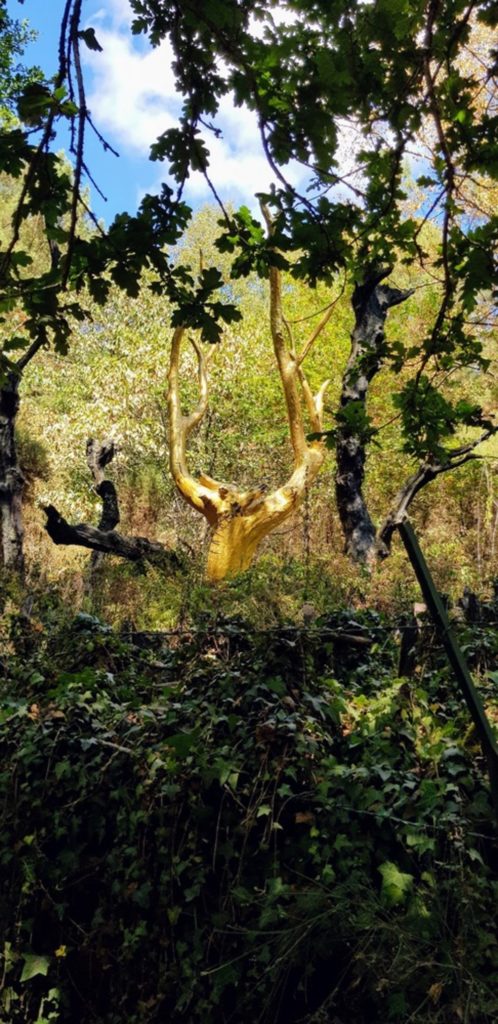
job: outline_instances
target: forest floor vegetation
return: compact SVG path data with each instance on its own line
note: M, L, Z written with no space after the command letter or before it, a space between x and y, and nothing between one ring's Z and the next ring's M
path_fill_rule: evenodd
M410 678L398 675L401 621L372 611L342 610L323 615L307 628L290 623L258 629L240 617L199 613L195 621L166 634L112 628L85 612L70 618L52 598L25 615L4 613L2 638L0 912L2 923L1 1024L160 1024L245 1024L248 1020L265 1024L489 1024L497 1019L498 947L495 923L497 880L496 826L481 751L465 707L430 626L425 627ZM491 720L497 723L498 635L490 603L486 621L462 628L460 638Z

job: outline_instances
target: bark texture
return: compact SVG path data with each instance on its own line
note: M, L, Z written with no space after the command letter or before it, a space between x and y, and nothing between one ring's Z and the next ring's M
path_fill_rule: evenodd
M119 524L120 518L118 496L113 482L105 477L104 469L113 459L115 452L114 444L111 440L100 444L93 439L89 439L86 448L87 463L93 478L95 490L102 502L102 511L98 526L99 530L107 532L113 530ZM104 559L104 552L94 550L91 557L90 568L90 581L92 581Z
M355 323L351 338L351 349L344 375L340 404L341 410L345 411L357 402L359 412L366 407L369 385L375 375L379 372L386 352L385 339L385 323L389 309L407 299L411 293L380 284L391 271L389 266L369 270L363 284L355 286L352 301L355 317ZM368 438L352 426L352 421L340 420L336 441L336 493L337 505L345 540L346 553L356 562L367 562L376 555L376 529L371 519L363 493Z
M11 373L0 392L0 558L5 568L12 570L22 576L24 572L23 542L22 501L25 481L18 461L15 437L15 427L19 404L19 377Z

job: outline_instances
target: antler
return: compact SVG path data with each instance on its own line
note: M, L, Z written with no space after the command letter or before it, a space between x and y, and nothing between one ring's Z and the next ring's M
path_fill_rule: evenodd
M322 428L323 406L325 393L330 380L323 382L317 394L314 396L303 368L303 362L321 333L331 318L335 302L330 304L320 322L313 330L303 346L301 352L297 355L290 325L284 316L282 310L281 273L277 267L270 267L270 319L273 344L282 383L296 468L304 461L311 447L316 448L321 442L312 442L311 446L307 443L299 385L300 385L313 431L318 433ZM273 234L273 223L270 212L265 205L261 203L261 210L267 225L269 237ZM289 336L290 346L286 344L284 336L284 327Z
M207 367L210 357L206 357L198 344L193 338L189 338L197 357L200 395L196 409L188 416L182 415L179 392L179 370L181 347L185 331L185 327L177 327L173 335L168 380L168 407L170 431L170 466L175 483L182 494L192 507L206 515L209 521L214 523L216 518L216 509L215 492L219 485L205 476L198 480L189 473L186 460L186 443L193 429L202 421L208 406L208 380Z
M277 267L270 267L270 320L272 340L285 398L291 443L293 448L295 465L299 464L303 461L308 447L305 432L302 413L302 407L298 384L299 377L297 360L287 346L284 336L284 320L282 310L281 283L281 274Z

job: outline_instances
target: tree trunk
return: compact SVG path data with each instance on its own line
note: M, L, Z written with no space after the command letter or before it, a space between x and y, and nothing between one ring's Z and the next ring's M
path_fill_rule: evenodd
M227 510L218 515L208 551L207 568L207 577L210 582L216 582L244 571L249 568L263 540L291 516L299 506L306 488L315 478L322 464L324 457L323 449L311 449L307 452L305 463L296 469L287 484L273 492L266 494L264 487L252 492L240 493L229 496L225 503L231 502Z
M336 500L346 544L346 552L355 562L368 562L374 557L376 549L376 529L371 519L363 493L368 437L361 425L365 418L369 384L381 367L385 352L385 322L389 309L407 299L412 292L404 292L379 283L392 271L387 266L368 271L363 285L355 285L352 301L356 322L351 337L351 349L343 380L340 407L344 416L340 416L336 442Z
M24 572L22 506L22 499L25 481L18 462L15 435L15 424L19 406L19 378L11 374L0 392L0 559L5 568L12 570L21 576Z

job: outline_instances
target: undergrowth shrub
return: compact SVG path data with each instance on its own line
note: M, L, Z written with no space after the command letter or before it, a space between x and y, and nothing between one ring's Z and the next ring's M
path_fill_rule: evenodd
M327 1024L493 1022L498 1015L494 826L483 762L465 710L439 654L425 651L425 664L414 680L396 678L397 648L391 624L372 613L324 617L310 632L286 626L258 633L239 620L198 621L197 628L174 637L121 636L85 614L66 624L13 620L3 656L1 759L0 908L2 961L1 1024L91 1024L246 1024ZM487 673L481 682L484 699L492 707L497 641L488 630Z

